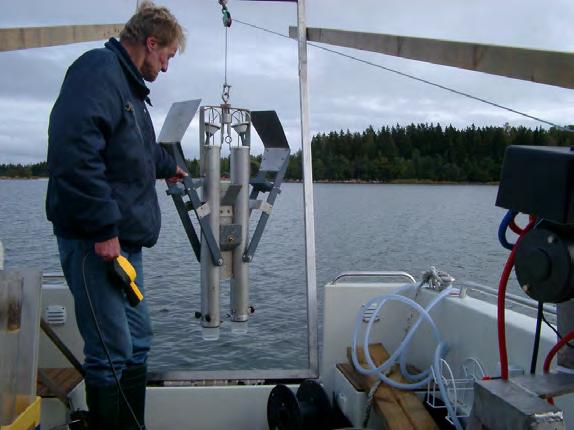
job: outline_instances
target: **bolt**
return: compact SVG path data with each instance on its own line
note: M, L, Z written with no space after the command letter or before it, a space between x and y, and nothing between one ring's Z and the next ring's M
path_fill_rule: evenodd
M550 244L552 244L556 242L556 237L553 235L549 235L547 239L547 243Z
M526 293L527 293L529 289L529 286L530 285L526 284L522 286L522 290Z

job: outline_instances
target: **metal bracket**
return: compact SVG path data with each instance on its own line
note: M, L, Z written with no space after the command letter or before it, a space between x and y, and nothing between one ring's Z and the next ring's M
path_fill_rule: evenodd
M210 207L208 203L205 203L195 210L199 219L203 218L211 213L211 211Z
M188 176L183 178L184 189L182 190L178 185L167 182L168 188L168 194L171 195L187 235L198 261L200 261L201 249L201 245L197 234L189 216L189 205L194 212L201 227L201 233L205 239L214 265L219 266L223 265L223 259L219 247L212 230L205 217L210 211L209 205L202 203L196 190L196 182ZM180 142L160 143L174 158L177 164L187 173L188 172ZM183 201L183 195L187 195L189 199L187 203Z
M225 193L221 199L221 206L233 206L240 191L242 187L240 184L230 184L227 189Z
M256 201L260 192L269 192L267 200L260 203L255 203L262 212L253 235L243 256L243 261L251 262L255 252L261 238L276 198L280 191L280 186L283 181L289 160L290 150L283 128L275 111L252 111L251 116L252 122L263 143L265 148L259 172L254 179L250 181L253 188L250 195L250 201Z
M174 184L167 183L168 185L168 194L171 195L187 236L196 257L197 261L200 261L200 242L197 234L189 216L188 212L190 209L187 203L183 201L181 189Z
M238 246L242 239L241 229L241 225L237 224L230 224L226 225L220 225L220 246L222 251L228 251L233 249Z
M257 210L259 210L270 215L272 211L273 205L272 205L267 202L260 200L250 200L249 203L249 207L250 211Z

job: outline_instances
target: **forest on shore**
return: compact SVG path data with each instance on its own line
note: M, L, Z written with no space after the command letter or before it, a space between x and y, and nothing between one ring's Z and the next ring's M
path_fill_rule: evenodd
M407 126L386 126L376 129L371 126L361 132L342 131L316 134L312 139L313 177L315 181L336 182L443 182L482 183L498 181L505 150L509 145L574 146L574 134L556 128L496 127L492 126L478 127L473 125L463 129L457 129L451 126L444 127L438 124L412 124ZM48 167L46 162L31 164L0 164L0 177L13 178L35 178L48 176ZM290 156L286 179L295 181L302 180L302 152L298 151ZM188 167L193 177L199 176L199 160L188 160ZM252 170L256 170L261 162L261 155L252 157ZM222 172L229 172L228 159L222 159Z

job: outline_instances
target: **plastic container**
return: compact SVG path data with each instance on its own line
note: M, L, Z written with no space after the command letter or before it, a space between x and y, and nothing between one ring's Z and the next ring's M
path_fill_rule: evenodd
M14 429L20 427L13 427L21 418L24 413L37 401L36 394L36 386L40 316L41 277L40 272L29 270L22 271L0 271L0 420L0 429ZM25 414L35 414L29 411Z
M0 425L0 430L28 430L32 429L36 430L40 430L41 408L41 397L36 397L31 401L27 398L18 398L16 403L17 417L11 424L5 425Z

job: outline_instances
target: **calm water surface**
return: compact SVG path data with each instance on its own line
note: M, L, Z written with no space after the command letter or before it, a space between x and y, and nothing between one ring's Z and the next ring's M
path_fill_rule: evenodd
M144 252L145 287L154 326L155 338L150 364L154 370L180 369L303 368L307 367L306 326L306 288L305 284L302 189L301 184L284 184L251 267L251 300L257 311L249 322L248 335L232 334L226 321L222 326L220 342L204 342L194 312L199 309L199 268L171 200L165 194L165 184L158 182L157 188L163 215L163 227L157 246ZM344 270L404 270L418 277L432 265L448 272L460 281L470 281L496 287L507 253L498 243L496 230L505 211L494 206L497 186L447 185L403 185L315 184L315 222L317 245L317 282L320 298L322 286ZM0 180L0 239L4 243L7 267L38 267L47 273L60 271L56 243L49 223L45 220L44 203L47 180ZM222 283L222 314L225 315L229 300L228 283Z

